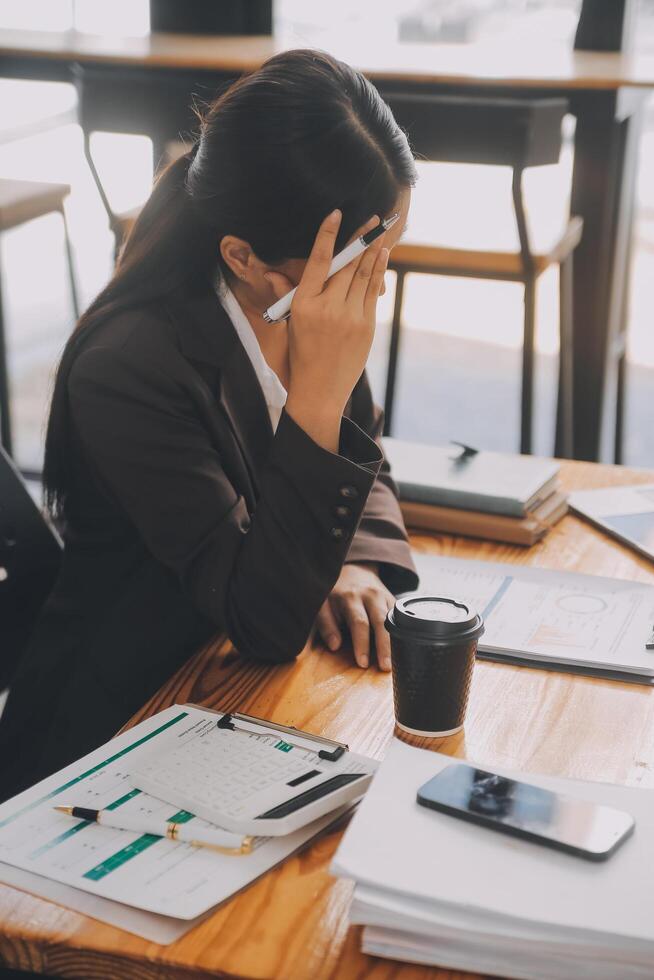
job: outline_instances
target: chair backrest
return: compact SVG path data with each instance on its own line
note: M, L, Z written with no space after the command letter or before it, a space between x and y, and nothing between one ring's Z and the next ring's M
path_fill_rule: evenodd
M62 546L58 537L43 517L16 468L4 450L0 446L0 691L10 683L13 671L20 657L43 604L54 583L62 558Z
M559 98L518 99L483 96L451 96L398 91L383 94L399 125L407 132L413 151L425 160L454 163L473 163L508 166L518 169L556 163L559 158L562 141L562 121L568 107L567 99Z
M77 122L87 134L100 131L135 134L147 133L158 139L172 138L178 133L194 133L198 128L198 120L193 110L194 94L198 89L197 74L183 71L173 75L155 67L146 71L122 65L120 71L110 66L82 63L75 63L72 68L72 78L77 94ZM162 89L166 95L162 99Z
M31 495L19 472L6 452L0 446L0 566L6 570L5 582L31 574L34 570L50 566L58 566L61 558L62 546L57 534L46 521Z

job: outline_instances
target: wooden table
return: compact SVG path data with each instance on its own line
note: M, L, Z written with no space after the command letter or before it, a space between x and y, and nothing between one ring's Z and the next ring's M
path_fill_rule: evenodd
M507 85L523 87L612 90L625 86L649 89L654 87L654 55L614 52L576 52L564 45L550 43L536 47L529 45L519 47L491 42L464 44L375 43L365 50L341 37L335 44L329 35L329 51L350 62L373 79L441 83L475 86L481 83L503 87ZM74 30L62 32L1 29L0 34L0 58L7 59L4 75L11 66L18 71L30 61L35 64L51 62L53 67L71 62L202 71L224 70L238 73L255 69L266 59L284 50L302 45L276 36L218 36L154 33L141 37L118 37L84 34Z
M331 878L327 869L342 832L335 829L216 911L210 918L168 948L157 946L13 888L0 885L0 964L59 976L119 980L179 980L220 976L264 980L419 980L463 980L463 974L394 963L361 954L359 928L347 925L352 884ZM578 778L654 787L654 691L648 687L479 661L476 666L465 732L453 737L424 744L457 757L469 758L484 766L503 766ZM242 661L225 643L207 648L182 669L133 720L132 724L175 702L190 701L221 709L238 709L348 742L352 749L381 759L394 731L390 676L353 667L349 656L308 648L294 665L273 668ZM463 557L508 561L654 582L653 565L573 516L566 517L545 541L530 550L441 536L413 538L416 549ZM562 472L568 489L653 481L654 473L566 462Z
M615 52L574 52L562 44L507 46L495 42L466 45L432 44L374 44L365 50L343 38L320 38L317 43L365 72L384 94L398 89L459 94L470 92L513 96L564 95L577 120L571 210L584 219L584 236L574 255L574 456L579 459L621 461L624 359L631 235L638 142L644 100L654 85L654 57ZM161 159L166 141L195 130L197 122L189 107L192 95L210 101L217 88L281 50L307 43L264 36L219 37L156 33L140 38L93 36L74 31L52 32L0 30L0 76L70 80L76 65L87 71L87 94L81 85L83 127L109 131L149 133L155 145L155 159Z

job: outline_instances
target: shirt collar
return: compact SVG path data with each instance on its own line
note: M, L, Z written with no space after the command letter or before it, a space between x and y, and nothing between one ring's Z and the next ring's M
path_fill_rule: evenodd
M218 297L225 311L229 317L252 364L269 407L281 410L285 405L287 393L277 375L270 367L264 357L255 333L247 317L233 292L226 283L222 283L216 287Z

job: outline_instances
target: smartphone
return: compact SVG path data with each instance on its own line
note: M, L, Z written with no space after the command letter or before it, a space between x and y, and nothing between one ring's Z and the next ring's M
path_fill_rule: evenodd
M566 796L463 764L453 764L445 768L418 790L417 802L422 805L503 833L519 837L595 861L606 860L634 830L635 822L630 813Z

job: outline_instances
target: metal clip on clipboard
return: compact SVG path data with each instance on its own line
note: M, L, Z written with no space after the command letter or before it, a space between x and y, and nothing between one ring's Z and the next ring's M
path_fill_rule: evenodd
M224 714L218 722L216 728L241 731L252 734L251 730L242 726L239 722L252 726L284 734L293 737L298 737L305 741L313 742L323 746L318 752L318 757L326 761L337 762L349 749L347 744L321 737L305 732L294 727L284 726L255 717L236 712ZM291 745L301 748L305 747L287 739Z

